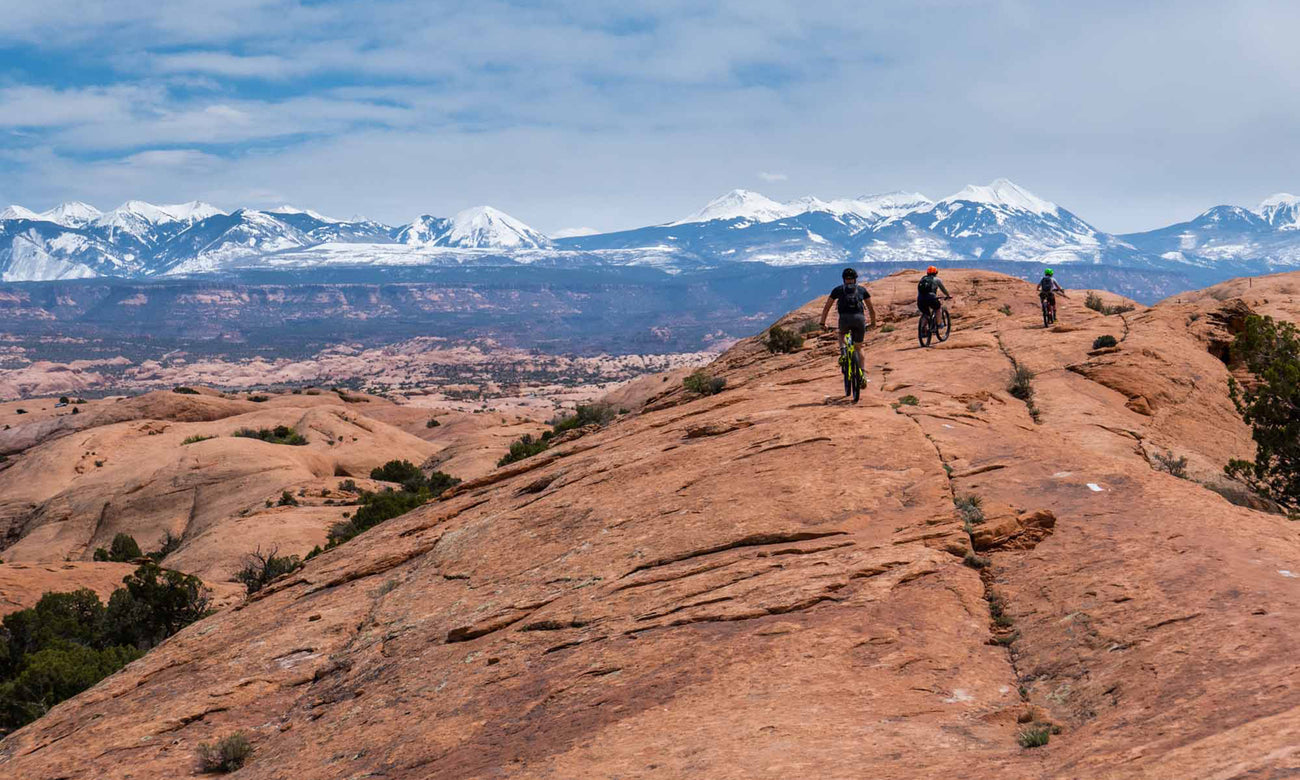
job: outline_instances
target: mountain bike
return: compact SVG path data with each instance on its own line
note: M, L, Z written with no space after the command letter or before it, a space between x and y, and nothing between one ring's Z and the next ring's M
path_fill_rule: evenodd
M865 376L856 359L856 346L853 342L851 333L845 333L841 345L841 351L839 361L844 380L845 396L851 396L855 404L859 401L861 389L865 383Z
M1049 327L1056 322L1056 308L1054 296L1048 295L1040 296L1043 319L1045 328Z
M942 306L936 311L927 311L922 313L918 325L918 339L921 347L928 347L936 336L940 342L946 341L950 335L951 327L951 320L950 315L946 307Z

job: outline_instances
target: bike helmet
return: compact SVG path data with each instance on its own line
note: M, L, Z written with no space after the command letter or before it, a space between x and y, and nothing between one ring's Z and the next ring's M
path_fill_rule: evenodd
M929 266L927 269L927 275L936 275L939 273L939 269L934 266Z
M843 270L842 275L842 279L857 278L858 274L854 268L848 267Z
M1053 276L1054 272L1051 268L1049 268L1045 270L1045 275L1051 277L1049 276Z

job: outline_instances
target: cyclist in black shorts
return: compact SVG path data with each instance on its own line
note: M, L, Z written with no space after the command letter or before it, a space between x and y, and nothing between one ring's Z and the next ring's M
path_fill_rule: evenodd
M918 283L918 292L917 305L922 315L938 312L942 305L938 295L941 291L947 300L952 298L938 277L939 269L931 265L927 270L926 275Z
M870 293L863 287L857 284L857 272L851 267L845 269L842 273L843 284L833 289L825 303L821 316L820 324L823 329L827 328L827 317L833 303L837 305L839 320L839 331L841 340L845 333L851 333L854 345L859 345L863 343L868 325L865 314L870 313L870 327L875 328L877 319L870 297ZM854 350L856 361L860 370L865 374L862 348Z

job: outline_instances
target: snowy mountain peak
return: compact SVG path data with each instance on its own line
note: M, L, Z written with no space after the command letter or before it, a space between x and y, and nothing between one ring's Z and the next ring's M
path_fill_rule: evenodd
M193 223L214 216L227 213L207 203L196 201L186 203L160 206L137 200L130 200L110 212L104 213L94 221L97 225L137 231L143 226L156 226L176 222Z
M1295 230L1300 229L1300 197L1287 193L1277 193L1265 199L1254 212L1261 217L1274 228L1282 230Z
M67 227L80 227L92 222L102 216L102 212L94 207L79 201L72 201L63 203L39 215L41 219Z
M917 192L894 191L894 192L863 196L847 202L849 208L845 209L867 219L891 218L928 208L934 204L927 196ZM832 205L839 205L842 201L832 201Z
M193 223L219 215L226 215L226 212L208 203L197 201L192 201L187 203L161 206L157 208L161 211L171 217L173 221Z
M299 214L304 215L325 223L338 224L344 221L328 217L313 210L300 208L285 204L269 210L266 213L292 215ZM359 222L366 221L364 218L354 218L352 222Z
M39 220L42 218L37 213L18 205L14 204L0 212L0 221L13 220Z
M1279 206L1294 206L1300 204L1300 197L1289 193L1276 193L1264 199L1259 205L1256 210L1257 213L1262 213L1267 210Z
M450 221L450 229L440 243L447 246L471 248L538 248L550 245L550 241L546 236L507 214L489 206L479 206L460 211Z
M398 243L414 246L431 246L436 242L440 235L444 234L449 227L448 220L427 215L422 215L401 229L395 238Z
M767 222L795 215L809 209L783 204L770 199L759 193L742 189L736 189L713 200L702 209L687 217L669 225L679 225L725 219L743 219L753 222Z
M480 206L461 211L449 219L423 215L404 227L396 236L397 242L413 246L429 246L467 248L501 248L518 249L543 248L552 245L549 238L509 215L489 206Z
M1005 178L999 178L987 185L969 185L957 193L943 199L940 203L952 203L961 201L978 203L1031 213L1041 216L1059 214L1058 205L1040 198Z

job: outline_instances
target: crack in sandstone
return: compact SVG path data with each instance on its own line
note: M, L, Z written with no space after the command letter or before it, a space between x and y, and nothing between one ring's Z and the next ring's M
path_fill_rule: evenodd
M618 579L624 579L638 572L733 549L791 543L835 536L848 535L847 531L831 531L829 532L799 532L756 534L716 546L686 552L658 559L636 567Z
M791 443L776 445L759 450L755 452L745 454L733 459L736 462L761 455L771 452L819 442L831 442L831 437L815 437Z

